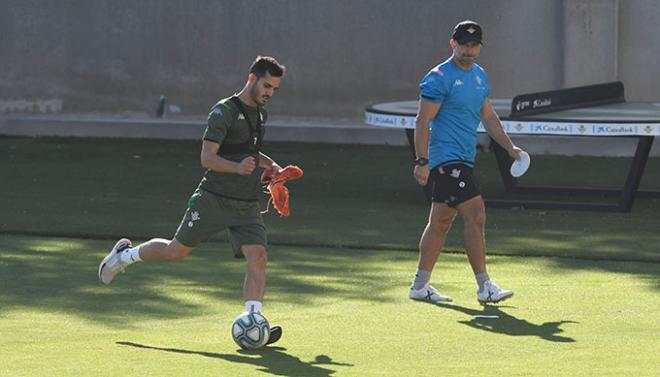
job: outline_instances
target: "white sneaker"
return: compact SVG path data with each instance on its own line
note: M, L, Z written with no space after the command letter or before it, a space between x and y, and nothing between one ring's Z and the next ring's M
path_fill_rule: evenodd
M451 297L440 294L436 289L429 284L426 284L424 287L418 290L414 290L411 286L409 293L409 298L415 300L423 301L433 303L445 302L449 302L453 301Z
M118 273L123 271L128 264L121 261L120 254L126 249L132 247L131 241L125 238L118 241L108 255L103 260L100 264L98 272L99 280L106 285L111 283L111 282Z
M513 291L509 290L503 290L490 280L487 280L484 284L484 289L477 292L477 298L480 304L484 305L488 303L497 303L513 296Z

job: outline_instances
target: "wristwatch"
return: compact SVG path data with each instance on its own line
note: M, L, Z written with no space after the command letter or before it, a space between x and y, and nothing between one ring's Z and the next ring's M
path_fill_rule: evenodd
M428 164L429 162L428 158L420 157L414 160L415 165L422 166L424 166Z

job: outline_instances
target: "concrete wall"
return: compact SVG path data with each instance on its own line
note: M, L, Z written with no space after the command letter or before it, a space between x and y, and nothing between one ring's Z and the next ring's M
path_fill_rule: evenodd
M618 50L618 78L626 84L626 95L629 100L651 100L660 102L660 76L658 68L660 64L660 3L656 0L620 0L620 7Z
M660 75L653 74L660 61L657 45L660 11L654 0L573 0L462 0L422 0L412 1L390 0L180 0L0 0L0 112L153 112L162 93L185 114L202 114L218 99L242 88L249 64L257 54L272 54L288 67L288 73L270 109L278 114L359 118L367 103L417 98L417 82L429 68L449 56L448 38L456 22L470 17L484 26L484 46L480 62L490 73L494 97L510 97L516 94L615 79L624 80L629 98L640 100L659 100Z
M617 55L618 41L618 26L619 6L617 0L583 0L581 1L564 1L563 10L563 76L562 83L563 87L577 86L617 80L617 73L618 59Z

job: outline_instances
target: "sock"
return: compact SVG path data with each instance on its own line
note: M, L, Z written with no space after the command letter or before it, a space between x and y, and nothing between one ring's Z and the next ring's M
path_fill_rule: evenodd
M261 312L262 304L261 302L254 300L249 300L245 302L246 311L249 312Z
M481 291L484 289L484 283L489 280L490 280L489 276L487 272L482 272L475 275L475 276L478 286L478 290Z
M139 255L139 246L134 247L126 249L120 255L120 260L124 263L131 264L133 263L142 261L142 260Z
M432 272L428 271L419 269L416 272L416 273L415 277L413 281L413 288L414 290L418 290L424 287L430 281L431 273Z

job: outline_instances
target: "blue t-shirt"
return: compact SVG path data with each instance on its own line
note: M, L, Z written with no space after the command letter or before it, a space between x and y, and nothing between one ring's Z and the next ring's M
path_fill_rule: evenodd
M477 129L481 121L481 109L485 100L490 95L490 88L486 72L475 63L470 70L465 70L456 65L451 58L429 71L420 83L421 99L441 105L440 110L430 124L429 149L429 164L431 168L440 165L459 162L464 163L472 167L476 156Z

